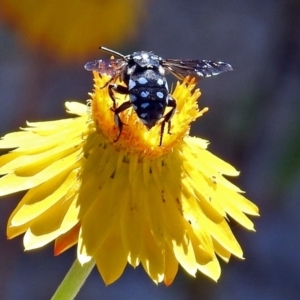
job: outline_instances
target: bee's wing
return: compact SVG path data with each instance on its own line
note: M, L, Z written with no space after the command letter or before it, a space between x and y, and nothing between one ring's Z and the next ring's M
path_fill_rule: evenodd
M117 77L121 74L127 63L127 62L122 59L109 59L105 60L97 60L89 62L85 64L84 68L89 71L95 71L101 74L105 74L114 77L118 76Z
M219 74L225 72L233 70L232 66L228 63L212 61L208 60L196 60L188 59L184 60L176 59L167 59L162 62L162 66L176 77L181 80L187 76L204 77L208 77Z

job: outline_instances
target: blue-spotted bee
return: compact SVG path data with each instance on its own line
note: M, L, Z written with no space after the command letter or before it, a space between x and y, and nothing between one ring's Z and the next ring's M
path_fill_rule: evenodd
M161 128L159 145L162 144L164 130L166 122L168 126L167 132L170 133L171 119L175 112L176 108L176 101L169 93L167 81L165 75L170 72L181 81L187 76L198 77L208 77L232 70L231 64L207 60L179 59L164 59L154 54L153 52L143 51L134 52L133 54L125 55L104 47L99 48L118 57L118 58L96 60L85 64L85 70L94 71L111 76L111 79L106 83L104 87L108 87L108 91L113 103L111 110L113 111L116 125L119 130L115 142L119 139L124 124L120 118L119 114L126 109L132 107L143 124L150 129L161 120ZM122 94L129 95L129 100L117 107L114 92ZM122 81L125 85L116 84L117 79ZM165 114L166 107L172 108Z

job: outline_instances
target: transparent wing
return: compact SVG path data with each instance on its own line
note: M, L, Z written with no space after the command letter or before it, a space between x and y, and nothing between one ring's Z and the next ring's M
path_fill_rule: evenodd
M228 63L212 61L208 60L192 60L188 59L184 60L176 59L167 59L162 62L162 66L169 71L180 80L184 79L186 76L203 77L208 77L219 74L225 72L233 70L232 66Z
M84 68L89 71L95 71L101 74L105 74L110 76L113 77L119 76L122 72L127 63L127 62L122 59L110 59L106 60L97 60L89 62L85 64Z

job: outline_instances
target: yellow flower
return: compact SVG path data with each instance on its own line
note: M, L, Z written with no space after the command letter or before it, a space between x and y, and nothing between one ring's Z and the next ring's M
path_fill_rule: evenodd
M0 180L0 193L4 195L23 190L29 190L12 214L8 223L7 234L10 239L23 233L25 250L39 248L55 240L55 254L59 254L77 243L78 260L83 264L93 258L105 283L110 284L120 277L128 263L135 267L141 263L147 273L155 283L164 281L166 285L171 284L177 272L179 263L193 277L198 270L214 280L218 279L221 271L217 257L227 262L231 255L242 258L242 251L228 224L228 217L232 218L249 230L254 230L253 225L246 215L258 215L258 208L243 196L240 189L231 183L223 175L237 177L238 173L232 166L207 151L208 142L202 139L189 136L190 123L203 114L208 109L198 110L197 100L200 95L199 89L195 89L195 81L187 79L182 83L177 83L173 96L177 102L177 110L172 120L171 134L164 133L162 146L159 146L160 126L156 125L150 131L141 123L133 109L126 109L120 116L125 125L118 141L114 142L117 132L111 107L112 102L104 85L109 78L95 73L95 88L88 106L73 102L66 102L67 111L79 117L49 122L31 123L21 131L6 135L0 143L0 148L17 148L0 158L0 174L6 174ZM125 100L125 96L118 95L118 105Z
M49 56L65 61L74 62L74 60L83 61L89 57L95 55L96 48L95 45L107 45L113 47L133 39L137 35L138 22L143 19L144 13L142 9L145 5L144 1L134 0L125 1L119 0L113 0L109 1L101 0L96 1L92 0L83 1L79 0L68 1L50 0L38 1L40 0L28 0L24 1L12 0L1 0L0 18L7 23L12 25L14 29L31 48L36 49L41 48L41 50Z

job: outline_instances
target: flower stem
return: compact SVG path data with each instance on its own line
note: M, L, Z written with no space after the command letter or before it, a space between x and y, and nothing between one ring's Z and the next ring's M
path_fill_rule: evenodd
M96 263L92 260L88 262L83 265L81 265L77 259L76 259L72 266L61 283L60 285L51 299L52 300L69 300L74 299L83 285L86 279L92 270L95 264Z

